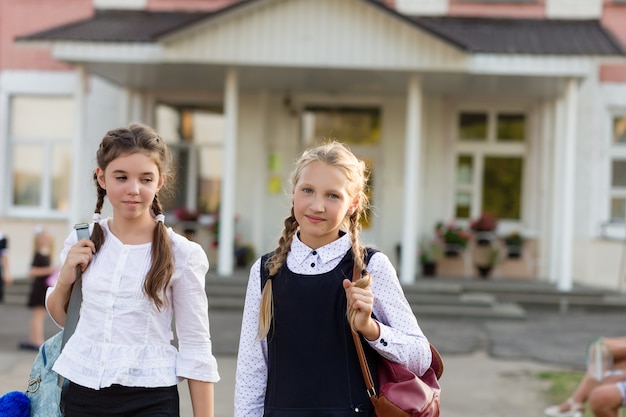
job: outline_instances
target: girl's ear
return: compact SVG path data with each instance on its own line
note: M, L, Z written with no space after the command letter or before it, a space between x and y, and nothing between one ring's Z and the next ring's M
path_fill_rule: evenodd
M106 185L104 177L105 177L104 170L103 171L100 167L96 167L96 177L99 184L102 189L106 189Z
M355 197L350 205L350 207L348 211L348 215L351 216L357 210L360 199L358 196L356 197Z
M157 187L157 191L159 191L163 186L165 184L166 174L162 174L159 179L159 181Z

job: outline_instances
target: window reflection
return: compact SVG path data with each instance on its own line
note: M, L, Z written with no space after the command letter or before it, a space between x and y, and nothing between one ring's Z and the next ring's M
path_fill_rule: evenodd
M614 144L626 144L626 116L620 116L613 119L613 140Z
M476 112L472 113L468 112L464 112L459 114L459 140L487 141L487 130L488 118L487 113L481 112Z
M497 140L504 142L520 142L525 140L525 115L521 114L498 114L497 119Z

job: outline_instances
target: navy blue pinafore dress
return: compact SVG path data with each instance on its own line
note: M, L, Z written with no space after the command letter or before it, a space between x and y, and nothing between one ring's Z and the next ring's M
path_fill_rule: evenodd
M268 377L263 417L324 417L375 416L373 407L368 397L351 333L346 317L346 298L342 283L343 279L351 279L353 268L352 254L349 250L337 267L333 270L320 275L304 275L292 273L285 264L273 278L274 319L268 335ZM375 366L377 355L367 342L362 342L374 381L377 381ZM261 264L261 287L267 282L268 272L264 265L268 255L264 255ZM368 259L374 251L368 248Z

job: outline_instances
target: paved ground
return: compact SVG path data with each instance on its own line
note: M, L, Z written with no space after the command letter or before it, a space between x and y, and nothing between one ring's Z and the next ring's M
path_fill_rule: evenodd
M520 417L543 416L542 410L546 405L541 392L546 388L533 376L536 372L546 370L583 369L585 357L584 350L588 341L596 337L624 335L624 313L603 313L584 314L576 311L562 316L557 311L529 312L527 321L491 321L459 319L418 318L423 330L441 353L445 362L445 372L442 378L442 417ZM27 333L30 312L26 307L0 304L0 394L15 390L24 390L35 353L16 350L16 345ZM216 385L216 417L232 416L232 403L236 352L241 316L241 312L212 311L211 325L215 351L223 380ZM186 384L181 384L182 417L191 416ZM49 336L55 333L55 327L48 321L46 331Z

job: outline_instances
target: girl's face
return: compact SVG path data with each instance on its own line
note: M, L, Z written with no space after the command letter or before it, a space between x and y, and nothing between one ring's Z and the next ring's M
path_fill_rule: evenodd
M127 219L134 219L144 216L150 216L149 210L156 194L164 184L165 176L160 174L157 164L148 156L142 153L124 154L110 162L104 171L98 167L96 171L98 181L101 187L105 189L109 200L113 208L114 217L121 217Z
M320 161L315 161L306 166L301 172L299 178L292 191L295 217L300 227L300 238L303 243L314 249L321 247L339 238L339 228L346 215L356 206L357 200L350 196L346 187L347 179L340 169Z

